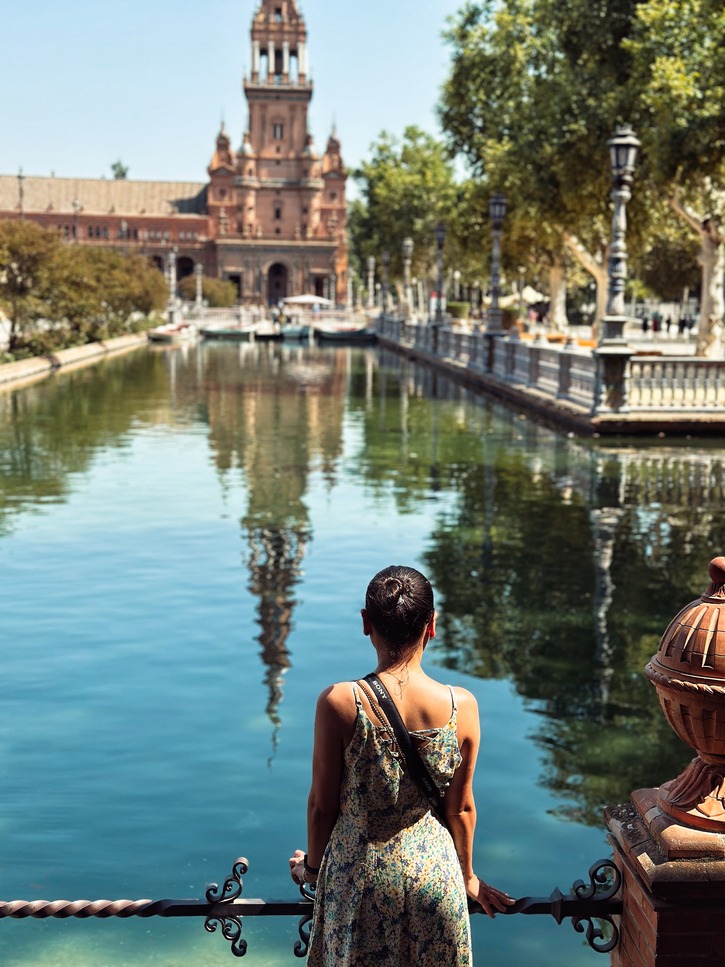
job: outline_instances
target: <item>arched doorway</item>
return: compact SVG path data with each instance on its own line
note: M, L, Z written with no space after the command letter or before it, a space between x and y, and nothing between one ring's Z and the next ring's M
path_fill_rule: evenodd
M194 270L194 263L193 259L187 256L181 256L177 258L176 267L178 281L185 277L193 274Z
M288 292L288 272L286 266L280 263L274 263L270 268L268 274L268 300L270 305L275 305L287 296Z

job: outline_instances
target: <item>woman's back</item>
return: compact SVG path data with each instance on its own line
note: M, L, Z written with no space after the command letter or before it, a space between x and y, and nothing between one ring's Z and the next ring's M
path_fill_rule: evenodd
M309 959L310 966L351 967L373 964L388 967L405 963L443 967L462 967L469 964L469 941L465 887L449 831L432 814L417 784L409 775L390 730L382 725L359 683L349 685L357 707L353 737L345 751L339 813L320 872ZM412 730L427 768L442 791L451 779L461 759L456 736L457 711L451 688L432 683L425 713L410 702L409 718L423 728ZM424 689L415 689L420 699Z
M317 702L311 785L308 801L308 854L298 850L289 862L294 882L318 883L309 955L310 967L398 967L405 964L427 967L466 967L471 963L467 895L477 900L491 917L513 900L476 877L472 864L475 806L472 783L480 736L476 699L463 689L452 689L426 676L421 665L422 654L437 632L433 592L426 577L411 567L396 565L381 570L369 583L361 612L363 634L369 637L377 656L376 673L390 695L443 797L444 822L435 815L397 745L394 730L387 724L372 690L368 698L360 683L338 683L322 691Z

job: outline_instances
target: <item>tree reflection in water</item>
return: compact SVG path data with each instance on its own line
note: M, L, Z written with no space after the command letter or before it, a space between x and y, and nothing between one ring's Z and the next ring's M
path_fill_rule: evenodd
M402 418L407 487L425 479L456 493L456 501L440 514L424 562L438 594L441 616L435 654L444 665L481 677L508 678L543 721L534 738L544 753L542 782L564 800L559 814L599 826L603 804L627 800L632 789L656 784L679 771L691 755L665 723L643 669L675 611L701 592L703 564L725 548L725 517L722 510L725 458L719 447L584 442L532 422L409 363L387 357L375 408L367 423L365 470L380 482L380 445Z
M631 790L676 775L691 755L665 723L643 669L674 613L702 592L702 574L711 557L725 550L725 454L717 444L580 440L539 425L394 355L370 351L251 346L209 346L168 354L140 353L0 397L0 533L23 507L66 499L74 474L85 472L98 449L123 446L133 422L162 426L186 421L207 426L213 462L222 485L231 473L243 480L247 505L240 514L245 582L254 596L274 755L282 724L283 680L293 658L295 611L305 555L314 536L306 499L313 472L333 491L344 451L343 420L354 423L356 442L345 463L371 496L394 500L398 513L414 515L433 501L437 510L422 564L436 587L442 617L432 656L443 664L482 678L507 678L541 718L534 739L542 751L542 782L558 795L562 815L601 826L601 804L626 800Z

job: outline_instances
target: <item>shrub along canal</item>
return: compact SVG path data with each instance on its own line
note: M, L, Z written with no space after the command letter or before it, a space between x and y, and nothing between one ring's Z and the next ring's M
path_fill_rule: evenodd
M432 672L474 691L480 704L484 737L477 773L477 872L514 895L567 891L595 860L610 854L600 807L627 800L631 790L673 777L691 757L665 724L642 670L674 612L704 590L708 560L725 549L722 445L582 440L547 429L392 355L369 349L203 344L176 349L139 351L0 395L0 552L3 561L0 716L0 899L201 897L209 881L222 882L238 854L249 858L245 897L296 898L287 870L289 852L303 846L315 697L325 684L371 671L372 650L360 630L359 610L368 578L386 563L409 562L428 573L437 595L440 629L427 658ZM202 966L234 963L225 940L205 932L201 921L7 921L0 921L0 960L5 967ZM477 964L561 967L606 963L569 926L543 917L478 918L473 925ZM292 918L244 922L249 965L292 964L296 925Z

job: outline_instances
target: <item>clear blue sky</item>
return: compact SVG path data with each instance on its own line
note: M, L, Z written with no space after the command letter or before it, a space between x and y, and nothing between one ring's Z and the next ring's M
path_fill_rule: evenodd
M203 181L222 116L236 148L240 143L247 116L241 83L251 59L249 31L256 0L116 0L2 0L0 173L15 174L21 166L26 175L110 177L110 164L121 158L134 179ZM383 128L399 135L409 123L438 134L434 108L450 55L440 36L447 18L463 5L461 0L304 0L299 4L307 22L310 66L315 87L309 123L319 151L323 147L335 121L346 165L355 166L367 155L370 145Z

